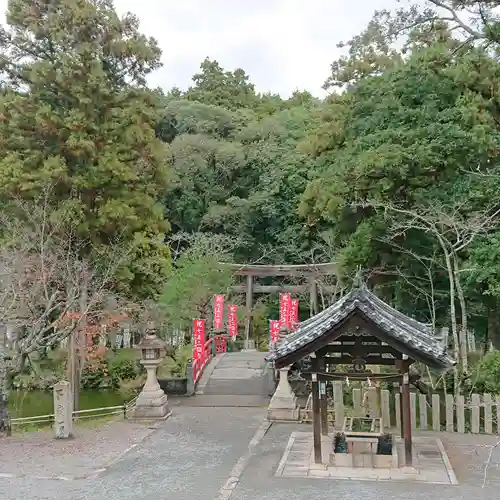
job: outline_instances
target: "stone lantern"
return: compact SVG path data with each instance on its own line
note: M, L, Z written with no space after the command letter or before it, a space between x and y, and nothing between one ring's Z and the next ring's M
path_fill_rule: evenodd
M143 338L137 346L141 351L141 363L145 368L147 372L147 378L144 386L137 399L133 415L135 419L143 419L147 420L160 419L166 419L171 413L168 404L167 396L159 385L156 374L158 366L164 357L166 344L162 340L157 337L157 331L154 324L150 323L147 327Z

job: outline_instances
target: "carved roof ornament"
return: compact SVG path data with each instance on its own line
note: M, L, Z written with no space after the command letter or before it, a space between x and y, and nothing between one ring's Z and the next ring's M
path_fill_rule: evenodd
M361 266L358 266L358 268L355 276L353 282L353 289L366 289L367 285L363 275L363 272Z
M301 323L297 329L281 341L267 359L278 365L293 362L293 358L302 358L316 351L333 341L337 336L353 333L347 322L352 318L358 316L367 324L373 327L372 335L395 348L399 352L436 369L446 369L454 365L455 361L446 352L446 345L443 339L435 336L430 326L407 316L387 304L370 291L363 280L360 272L358 272L355 285L351 291L332 305L318 314Z

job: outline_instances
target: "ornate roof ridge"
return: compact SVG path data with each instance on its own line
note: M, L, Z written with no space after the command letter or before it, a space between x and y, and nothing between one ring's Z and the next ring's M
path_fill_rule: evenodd
M421 353L424 357L442 366L454 365L454 360L446 354L446 350L442 340L432 335L432 329L427 325L407 316L383 301L370 291L364 282L361 282L346 295L318 314L301 323L295 332L281 340L272 353L268 356L267 360L276 360L289 355L311 343L329 332L357 309L382 330L385 334L404 345L415 354Z

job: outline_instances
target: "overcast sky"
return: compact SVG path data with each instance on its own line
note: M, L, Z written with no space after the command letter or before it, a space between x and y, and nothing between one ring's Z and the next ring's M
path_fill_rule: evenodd
M190 85L190 78L197 70L201 61L206 57L217 60L226 69L243 68L250 76L259 91L271 91L287 96L296 89L306 89L319 96L323 95L321 86L329 74L329 66L338 54L337 43L356 34L366 25L375 9L395 7L397 0L148 0L114 0L118 12L132 11L141 19L141 31L157 39L163 51L163 67L152 76L151 85L160 86L166 90L174 86L185 88ZM5 11L7 0L0 0L1 11Z

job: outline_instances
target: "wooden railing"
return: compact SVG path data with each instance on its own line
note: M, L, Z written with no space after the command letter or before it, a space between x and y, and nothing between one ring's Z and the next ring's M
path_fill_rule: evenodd
M92 418L100 418L109 416L122 414L127 419L127 411L132 407L135 402L136 398L130 402L122 405L89 409L76 411L73 412L73 420L75 421ZM14 418L10 420L11 426L33 425L53 423L55 418L55 414L48 414L42 415L28 417Z
M195 383L198 381L202 374L205 367L210 361L212 358L212 353L213 349L212 346L213 342L213 338L209 338L205 343L203 349L203 359L193 359L193 374Z
M223 353L227 352L227 339L226 335L216 335L211 337L205 342L203 350L203 360L193 359L192 363L193 377L195 384L200 378L207 364L210 362L214 355Z

